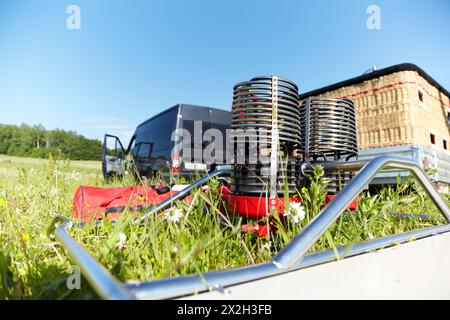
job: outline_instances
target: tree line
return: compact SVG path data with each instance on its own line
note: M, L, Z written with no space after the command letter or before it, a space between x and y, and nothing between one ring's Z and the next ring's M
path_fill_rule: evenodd
M59 129L53 130L47 130L41 125L30 126L26 124L18 125L8 125L0 124L0 154L41 158L47 158L51 155L53 158L60 159L83 160L101 160L102 145L101 141L93 139L89 139L72 131L67 131Z

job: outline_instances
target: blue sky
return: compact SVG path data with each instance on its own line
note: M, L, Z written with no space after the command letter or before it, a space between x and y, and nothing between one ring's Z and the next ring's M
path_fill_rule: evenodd
M76 131L88 137L101 139L105 132L116 134L127 140L138 123L169 107L180 102L230 109L233 84L258 75L276 74L295 81L304 92L358 75L374 65L380 68L403 62L411 62L420 66L446 88L450 90L450 0L419 1L415 0L267 1L222 0L218 1L118 0L0 0L0 123L14 123L42 124L49 129L60 128ZM81 8L81 30L66 29L67 8L72 3ZM370 30L366 27L367 7L374 4L381 8L381 30Z

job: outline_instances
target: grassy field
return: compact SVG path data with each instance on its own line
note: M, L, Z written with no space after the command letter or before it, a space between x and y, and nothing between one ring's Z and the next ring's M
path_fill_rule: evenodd
M132 214L123 214L117 224L106 223L102 228L89 225L83 228L72 229L70 233L121 281L140 281L241 266L266 261L279 250L319 212L325 195L326 180L321 177L322 173L319 167L312 178L310 187L301 190L300 195L304 199L303 208L292 208L286 217L279 218L274 214L270 221L278 227L278 232L267 237L259 237L254 234L242 233L240 219L226 212L220 212L221 200L214 192L218 184L217 180L211 181L209 191L194 190L192 204L176 203L178 217L162 212L150 218L149 224L139 227L131 224ZM72 271L72 266L59 245L48 238L46 231L55 214L70 216L73 197L77 187L81 185L106 186L101 175L101 164L97 162L42 160L4 156L0 157L0 299L96 299L95 295L86 282L82 281L80 290L68 290L66 282ZM385 188L375 195L365 193L358 201L360 214L345 213L316 244L311 251L317 251L396 233L443 223L443 219L421 190L412 182L407 182L396 188ZM427 213L432 216L428 219L394 217L391 213ZM113 182L114 186L128 182Z

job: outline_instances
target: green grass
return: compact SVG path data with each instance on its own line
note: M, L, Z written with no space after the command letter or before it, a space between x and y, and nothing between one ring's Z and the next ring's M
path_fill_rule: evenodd
M71 234L97 259L121 281L141 281L235 267L266 261L278 251L319 212L325 193L326 179L320 176L324 173L318 168L311 179L310 186L300 191L306 211L305 218L297 223L273 215L269 222L276 225L279 231L267 238L241 232L240 219L220 210L222 203L215 191L219 181L211 181L209 191L203 192L196 190L191 194L194 200L191 204L178 202L175 206L183 210L183 216L178 222L166 221L164 211L149 218L149 223L142 227L130 224L133 218L131 214L123 214L116 225L107 223L102 227L88 226L69 230ZM0 299L89 299L97 297L83 279L81 290L67 290L66 281L71 273L71 263L60 246L47 237L47 229L53 217L58 213L69 217L75 189L80 185L102 186L126 184L131 181L105 183L101 175L100 162L42 160L4 156L0 157ZM345 213L315 245L312 251L318 251L343 245L351 245L357 242L392 234L443 223L443 219L421 190L411 180L397 188L385 188L375 195L363 194L359 200L360 214ZM430 213L433 219L401 219L391 216L390 212L417 213ZM127 240L119 246L119 238L123 232Z

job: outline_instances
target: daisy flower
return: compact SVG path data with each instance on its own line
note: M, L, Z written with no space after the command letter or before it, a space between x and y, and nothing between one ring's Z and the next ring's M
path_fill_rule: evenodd
M306 214L304 208L301 204L301 203L296 202L292 202L289 206L288 208L285 212L283 216L287 217L291 222L295 224L300 222L300 221L304 219Z
M119 242L115 245L117 246L114 246L120 250L122 250L122 249L124 246L127 239L126 235L122 232L119 235Z
M168 221L177 222L182 218L183 214L183 210L179 208L170 208L164 212L165 218Z

